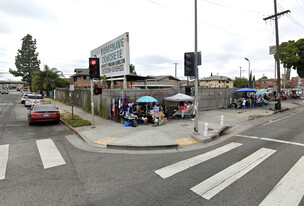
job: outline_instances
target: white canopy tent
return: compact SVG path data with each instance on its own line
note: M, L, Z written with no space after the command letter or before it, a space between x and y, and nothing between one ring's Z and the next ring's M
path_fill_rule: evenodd
M182 101L194 101L194 98L185 94L181 93L177 93L177 94L170 97L165 97L164 100L169 101L173 101L177 102Z

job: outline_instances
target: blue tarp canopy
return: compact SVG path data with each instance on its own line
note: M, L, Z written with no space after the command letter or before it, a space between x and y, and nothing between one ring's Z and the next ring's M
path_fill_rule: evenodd
M235 91L236 92L256 92L256 90L248 88L244 88L240 89Z
M148 96L144 96L140 97L140 98L135 101L137 102L145 103L154 102L158 102L154 97Z
M268 92L267 91L266 89L265 89L261 89L257 91L256 94L257 95L263 94Z

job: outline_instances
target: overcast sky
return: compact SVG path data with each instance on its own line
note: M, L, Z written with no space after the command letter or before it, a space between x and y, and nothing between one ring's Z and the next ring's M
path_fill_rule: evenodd
M16 69L14 62L17 50L21 48L22 38L28 34L32 35L37 41L37 49L42 65L46 64L50 67L54 67L66 74L72 74L75 68L87 68L91 50L117 37L126 32L130 34L130 61L134 66L138 75L174 75L174 63L178 63L178 78L185 79L183 62L184 52L194 51L194 0L25 0L0 0L0 72L8 72L9 68ZM269 53L269 45L275 45L275 38L274 21L262 19L274 14L274 0L198 0L198 50L202 52L202 64L199 68L199 78L208 77L211 73L234 78L240 76L240 67L242 67L242 76L248 77L248 62L244 58L249 58L253 73L257 79L265 75L269 78L274 78L274 58ZM290 10L290 14L279 17L279 29L280 43L289 40L297 40L304 37L304 0L278 0L278 12ZM13 78L11 76L0 73L0 79ZM296 76L296 72L292 71L292 76Z

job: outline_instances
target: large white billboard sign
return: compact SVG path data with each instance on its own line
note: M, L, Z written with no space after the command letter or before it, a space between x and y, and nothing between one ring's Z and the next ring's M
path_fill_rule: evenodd
M96 57L100 59L100 74L101 76L105 75L108 77L114 77L118 76L127 75L130 73L129 64L130 66L129 44L129 34L126 32L120 36L97 48L91 51L91 57Z

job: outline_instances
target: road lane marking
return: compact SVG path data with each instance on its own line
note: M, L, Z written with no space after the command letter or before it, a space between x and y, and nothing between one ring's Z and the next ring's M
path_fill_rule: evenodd
M45 169L57 166L66 164L65 160L62 157L56 146L52 140L50 139L44 139L42 140L36 140L36 142L40 155L44 168Z
M5 145L0 145L0 180L5 179L6 169L8 160L9 150L9 145L7 144Z
M298 114L304 111L302 110L293 114L287 115L281 118L274 120L269 120L269 122L262 125L263 126L267 126L268 125L279 121L290 117Z
M237 135L235 136L249 138L254 139L258 139L268 141L276 142L280 143L287 144L295 145L304 147L304 144L302 143L293 142L282 140L268 138L260 137L253 136L241 135Z
M242 145L243 144L231 142L233 143L231 143L226 145L206 153L187 159L173 164L160 169L155 171L155 173L165 179L189 168L206 161L225 153Z
M216 174L197 185L191 188L192 191L204 198L210 200L214 196L223 190L231 184L243 176L265 160L277 151L265 148L262 148L257 151L244 159L240 161L220 172Z
M271 205L282 206L288 205L289 206L294 206L299 205L304 194L304 157L302 156L298 161L288 172L273 189L266 197L261 203L260 206L267 206Z
M0 102L0 106L8 106L15 105L13 103L9 102L2 102L1 104Z

